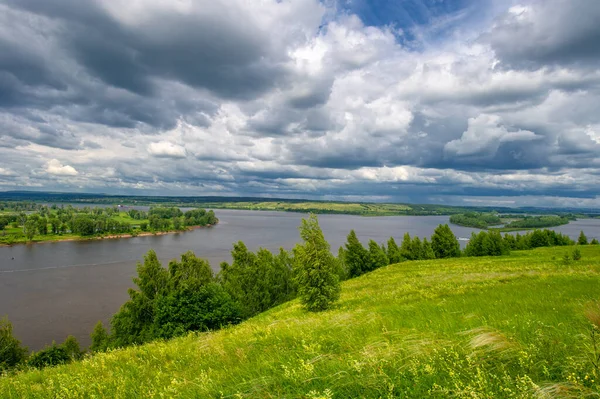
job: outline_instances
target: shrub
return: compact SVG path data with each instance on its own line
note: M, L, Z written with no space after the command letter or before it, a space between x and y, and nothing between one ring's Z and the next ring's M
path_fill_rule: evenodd
M38 352L33 353L28 360L28 364L33 367L40 368L65 364L71 361L71 357L65 348L53 342L52 345Z
M572 259L576 261L580 260L582 258L581 251L580 252L579 248L575 248L572 254Z
M0 319L0 372L13 368L24 361L27 355L27 348L21 346L21 342L13 336L13 328L11 323L5 318Z

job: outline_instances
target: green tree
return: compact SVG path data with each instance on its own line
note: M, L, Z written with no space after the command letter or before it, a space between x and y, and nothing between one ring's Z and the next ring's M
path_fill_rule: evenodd
M351 230L347 238L347 242L345 245L345 261L349 278L357 277L367 271L369 259L369 253L363 246L358 239L354 230Z
M424 253L422 243L419 237L415 236L412 241L410 245L411 250L412 254L412 259L417 260L425 259L424 258Z
M109 346L109 335L107 331L104 327L102 322L98 321L93 330L90 336L92 342L90 348L91 352L102 352L107 350Z
M300 300L308 311L320 311L328 309L339 297L341 291L337 268L337 263L330 251L330 247L323 234L316 215L311 214L308 219L303 219L300 228L300 235L304 244L299 244L294 248L295 268L295 276L297 283Z
M582 230L578 238L578 244L581 245L586 245L588 244L588 240L586 236Z
M35 235L37 230L37 224L35 220L31 219L28 219L24 224L24 234L28 241L31 241Z
M41 368L59 365L68 363L72 360L67 351L64 347L53 342L52 345L32 354L29 358L27 362L30 366L37 368Z
M373 240L369 240L369 271L371 271L390 264L388 258L384 249Z
M393 237L390 237L390 238L387 243L387 253L388 259L390 264L400 263L403 259L402 258L400 249L396 243Z
M460 256L460 244L449 226L447 224L443 225L439 225L435 230L431 238L431 244L436 258L441 259L445 258L458 257Z
M138 263L137 268L138 276L133 279L139 290L129 289L130 298L113 317L111 321L111 337L117 347L143 343L155 338L152 329L154 318L155 303L158 298L168 292L169 282L169 273L160 263L154 250L150 250L144 258L144 264Z
M48 231L48 222L46 218L45 217L41 217L37 220L36 225L37 223L37 229L40 235L47 235Z
M580 261L582 257L581 252L579 248L575 248L573 251L572 256L573 260L578 261L579 259Z
M182 222L180 217L174 217L173 220L173 226L175 230L180 230L182 226Z
M238 323L241 319L241 310L239 304L233 301L229 294L218 284L211 282L205 285L191 289L191 286L185 286L157 300L154 318L154 326L153 331L158 338L169 338L182 335L189 331L206 331L220 328L226 325Z
M2 318L0 321L0 372L13 368L21 363L25 361L28 352L27 348L21 346L21 342L17 338L13 336L13 327L7 318Z
M431 245L427 238L424 238L423 241L422 246L423 250L422 251L423 255L423 259L429 260L430 259L435 259L435 254Z
M599 243L599 241L595 238L593 238L590 243L590 245L598 245Z
M410 235L408 232L404 234L402 244L401 242L400 253L401 257L408 260L415 260L415 259L413 251L412 240Z
M64 348L71 360L79 360L83 357L83 353L77 340L73 335L69 335L61 346Z

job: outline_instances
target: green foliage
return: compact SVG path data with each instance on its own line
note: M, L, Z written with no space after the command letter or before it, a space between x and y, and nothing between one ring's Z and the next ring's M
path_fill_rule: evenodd
M577 243L580 245L588 245L588 240L586 236L582 230L579 235Z
M2 318L0 321L0 375L3 371L11 369L24 362L27 356L27 348L21 346L21 342L13 335L13 327L7 318Z
M306 309L310 311L320 311L328 309L340 296L340 285L336 260L331 254L329 245L325 239L315 214L311 214L308 219L303 219L300 228L300 235L304 244L298 244L294 249L295 273L295 279L297 283L300 300Z
M369 240L369 256L368 271L372 271L389 264L389 261L385 249L373 240Z
M79 344L77 340L73 335L69 335L66 339L62 345L63 349L64 349L71 360L72 361L80 360L82 358L84 353L81 349Z
M471 227L482 229L485 229L490 226L498 225L502 223L501 219L495 214L489 213L485 213L470 212L462 214L451 215L449 221L453 224L462 226Z
M24 234L28 241L32 240L36 233L37 228L37 224L35 220L31 219L28 219L24 224Z
M144 258L144 264L138 263L137 268L138 276L133 279L139 290L129 289L130 298L113 317L111 321L111 338L117 347L146 342L154 338L152 329L154 317L155 301L162 295L168 293L169 283L169 272L162 267L154 251L150 250Z
M212 282L198 287L191 286L184 286L167 295L158 299L155 310L153 330L156 338L170 338L184 334L190 331L204 331L221 328L226 325L238 323L241 319L241 310L239 304L233 301L229 294L225 291L221 285Z
M103 352L107 350L109 346L110 342L110 338L108 332L104 327L102 322L98 321L93 330L90 336L92 341L91 345L89 349L93 352Z
M599 243L599 241L595 238L594 238L590 241L590 245L598 245Z
M367 265L369 261L369 253L363 246L359 240L354 230L351 230L347 238L347 242L345 245L345 262L348 272L348 277L351 278L359 276L367 271Z
M568 217L552 216L527 216L522 219L512 222L504 226L505 229L524 228L538 228L559 226L561 225L568 224L570 220Z
M37 368L41 368L60 365L68 363L72 360L67 350L61 345L57 345L54 341L51 346L47 346L47 347L37 352L32 353L27 362L27 364L33 367Z
M466 256L497 256L508 255L510 252L510 246L502 237L498 231L489 231L491 232L482 231L477 234L473 232L470 239L466 247L464 252ZM513 240L515 238L511 236Z
M574 261L578 261L581 260L582 256L580 249L576 247L573 251L572 254L572 258Z
M443 258L460 257L460 245L456 237L447 224L443 225L439 225L435 230L431 238L431 245L436 258L441 259Z
M401 254L401 252L393 237L390 237L390 238L387 243L387 254L390 265L391 264L399 263L404 260Z
M256 254L248 250L244 243L240 241L233 246L232 254L233 262L230 266L227 262L222 264L219 279L232 298L242 306L242 317L247 318L273 307L294 297L296 292L292 277L293 260L285 250L281 249L277 257L269 251L261 247Z
M424 260L428 260L435 259L435 254L431 245L427 238L424 238L423 241L422 250L423 258Z

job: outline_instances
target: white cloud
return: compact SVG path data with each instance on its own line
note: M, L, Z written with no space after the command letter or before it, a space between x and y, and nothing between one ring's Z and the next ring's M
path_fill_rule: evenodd
M185 148L179 145L164 141L158 142L150 143L148 147L148 152L152 155L157 157L176 158L185 158L187 154Z
M79 174L77 170L73 167L69 165L63 165L59 160L55 159L51 159L46 166L46 172L49 174L59 176L75 176Z

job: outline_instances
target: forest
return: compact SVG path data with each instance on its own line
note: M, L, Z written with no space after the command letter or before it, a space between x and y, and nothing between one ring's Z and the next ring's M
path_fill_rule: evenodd
M0 244L8 245L17 243L28 242L54 241L123 236L134 236L142 234L153 234L161 232L183 231L195 226L210 226L216 224L218 220L212 210L194 209L183 212L177 207L152 206L146 211L117 206L103 207L85 207L77 208L70 205L49 205L27 202L0 203Z

